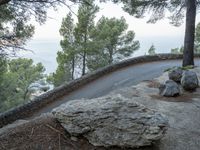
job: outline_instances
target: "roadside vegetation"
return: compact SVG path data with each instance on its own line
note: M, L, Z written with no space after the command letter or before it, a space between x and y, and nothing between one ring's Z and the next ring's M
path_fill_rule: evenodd
M45 77L44 73L45 69L41 63L35 64L33 64L33 60L29 59L21 58L17 58L19 59L7 60L1 60L1 64L5 67L1 67L0 82L0 88L1 86L0 95L0 100L1 98L0 105L0 112L4 111L8 109L23 103L27 102L29 99L30 94L31 94L29 89L31 84Z

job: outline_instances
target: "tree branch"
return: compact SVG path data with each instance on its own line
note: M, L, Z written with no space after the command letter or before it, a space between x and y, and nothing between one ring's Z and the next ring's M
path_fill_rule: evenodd
M3 5L8 3L12 0L0 0L0 5Z

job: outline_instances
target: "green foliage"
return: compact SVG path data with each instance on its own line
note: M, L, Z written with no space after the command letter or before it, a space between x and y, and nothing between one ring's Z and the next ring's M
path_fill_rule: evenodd
M37 22L41 24L45 22L47 17L46 13L48 8L52 7L56 8L57 5L61 4L65 4L65 0L47 0L43 1L33 0L0 0L0 88L1 86L0 95L0 111L3 111L11 107L22 103L28 100L28 88L30 84L44 77L43 76L44 68L41 63L34 65L32 60L28 59L24 59L8 60L4 59L8 56L16 54L17 50L25 49L24 46L27 41L31 38L34 33L34 26L28 22L34 17Z
M148 54L151 55L155 55L156 54L155 50L156 50L154 45L152 44L148 51Z
M55 73L53 73L53 84L56 86L58 86L64 82L66 82L72 80L72 68L73 66L71 64L71 60L72 62L71 58L67 57L66 56L65 52L58 52L57 55L58 68L57 68Z
M0 23L0 55L3 56L7 55L11 55L15 54L15 50L21 46L24 45L27 40L30 39L34 32L34 27L31 25L26 25L26 21L27 21L24 17L23 19L15 14L16 13L13 7L9 4L10 5L4 5L0 6L0 18L1 16Z
M25 46L26 41L30 39L34 33L34 26L30 24L29 23L30 19L34 17L36 21L40 23L44 23L46 21L47 15L46 17L46 12L48 8L52 7L56 8L57 4L61 4L66 1L65 0L61 0L57 1L53 0L38 1L34 0L33 1L25 0L2 0L4 1L0 1L0 55L4 56L7 55L15 55L17 50L22 49L24 49L24 44Z
M196 27L195 37L196 41L200 42L200 23L198 23Z
M172 54L179 54L180 52L179 53L179 48L172 48L171 51Z
M0 95L0 111L4 111L10 108L20 104L27 101L28 99L28 88L30 84L44 77L44 74L43 74L45 70L41 63L35 64L32 63L34 62L30 59L20 58L19 59L7 60L6 65L6 67L3 74L1 74L0 78L2 79L0 82L0 88L1 86Z
M197 66L189 65L187 66L182 67L178 66L180 67L174 66L170 68L165 69L164 72L170 72L175 69L188 70L193 69Z
M194 47L195 53L200 53L200 23L198 23L196 27L195 36L195 49Z
M57 55L58 69L57 67L56 73L53 74L53 78L54 80L53 82L56 87L65 81L69 81L73 79L74 79L75 60L77 56L76 47L74 32L74 21L73 21L71 13L69 13L66 18L63 19L62 24L60 30L60 34L63 38L60 42L60 44L62 48L63 51L62 52L58 52Z
M96 69L118 61L130 56L134 51L138 50L140 46L139 41L134 41L135 35L136 34L132 31L127 31L128 25L126 22L126 20L122 17L119 19L114 18L110 18L110 19L103 16L104 17L101 17L94 29L91 36L93 40L92 46L94 50L90 57L88 64L89 71L90 70L96 70Z
M80 58L82 61L82 65L81 63L82 69L82 75L85 75L86 72L88 59L87 59L89 54L92 53L93 53L94 48L91 43L91 33L94 29L95 25L94 22L95 14L99 11L99 7L94 4L92 0L89 0L90 5L89 5L85 3L81 4L78 11L78 23L76 24L75 31L75 37L77 45L78 53L80 54Z
M170 23L176 26L180 26L183 22L183 17L184 19L186 5L185 1L179 0L168 0L170 1L164 0L133 0L129 1L125 0L118 0L113 2L121 2L124 4L123 9L130 14L136 17L136 18L140 18L144 17L147 13L150 14L150 18L149 18L148 22L153 23L154 23L159 20L164 18L166 14L166 10L170 12L172 16L168 17L170 19ZM198 6L200 2L198 1L197 0L197 4Z
M70 13L63 19L62 24L60 29L60 33L63 38L60 43L61 47L62 47L62 51L58 52L57 55L58 69L57 67L56 73L53 74L53 82L55 86L57 86L63 83L68 81L73 80L76 72L76 70L81 70L83 75L85 74L87 67L86 69L88 55L92 52L91 45L91 41L90 34L94 27L94 22L95 14L98 12L99 8L90 1L90 5L84 3L79 6L78 15L78 20L77 24L74 24L74 20L72 18L72 14ZM80 66L80 68L77 67Z
M188 70L193 69L197 66L189 65L188 66L180 67L179 68L183 70Z
M183 54L183 51L184 49L182 45L180 48L172 48L171 51L172 54Z
M6 66L7 61L5 57L0 56L0 77L1 79L1 76L5 73L7 69L7 64ZM1 81L2 80L0 80L0 81Z
M53 85L54 83L54 78L53 73L51 73L45 76L46 78L46 82Z

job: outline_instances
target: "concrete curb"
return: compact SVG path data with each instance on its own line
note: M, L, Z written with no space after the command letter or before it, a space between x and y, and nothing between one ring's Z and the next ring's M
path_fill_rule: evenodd
M28 102L25 104L11 109L5 112L0 114L0 127L2 127L19 119L21 119L29 117L35 112L52 102L57 100L59 98L73 91L74 91L81 86L83 86L90 82L91 82L107 74L122 68L133 65L141 63L145 63L155 61L167 60L180 59L184 56L176 54L175 54L157 54L159 55L147 56L142 56L122 61L118 63L107 66L96 71L86 75L80 78L64 84L58 87L57 87L50 91L38 97L32 101ZM200 55L196 55L195 57L200 57Z

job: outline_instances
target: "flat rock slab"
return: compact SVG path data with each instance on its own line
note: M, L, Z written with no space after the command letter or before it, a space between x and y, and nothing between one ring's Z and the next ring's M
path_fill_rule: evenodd
M83 136L88 139L91 144L95 146L102 146L106 147L115 146L124 148L127 147L135 148L136 147L147 146L152 144L152 142L156 141L162 138L168 125L168 120L162 115L155 111L151 110L144 106L136 102L130 98L125 98L118 94L117 95L107 96L99 98L88 100L74 100L60 106L52 111L53 115L59 120L64 128L73 136Z

